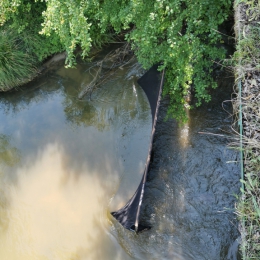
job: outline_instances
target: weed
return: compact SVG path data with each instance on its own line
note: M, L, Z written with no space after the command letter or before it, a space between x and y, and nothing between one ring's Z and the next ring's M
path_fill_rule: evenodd
M10 30L1 30L0 33L0 91L7 91L13 88L26 83L30 80L37 75L37 68L36 70L37 59L29 51L26 45L19 36Z
M236 63L236 77L241 81L241 99L238 98L235 105L237 112L240 108L242 115L243 134L242 137L244 177L241 181L243 186L242 191L237 207L237 213L242 224L241 232L242 238L241 248L243 253L244 260L255 259L260 259L260 129L260 94L260 29L260 0L241 0L235 2L236 16L237 48L232 60Z

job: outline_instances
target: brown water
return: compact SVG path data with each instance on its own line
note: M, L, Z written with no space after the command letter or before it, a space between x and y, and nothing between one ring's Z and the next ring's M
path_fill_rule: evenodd
M108 83L94 90L91 99L78 100L77 95L80 90L93 77L88 73L89 64L80 63L77 70L66 70L61 67L48 73L25 88L0 96L0 195L0 260L7 260L123 260L138 259L233 260L237 260L237 241L239 237L234 212L235 194L239 192L239 166L237 162L237 153L226 148L230 134L223 137L198 134L202 132L223 133L220 129L229 130L231 119L221 106L223 100L230 98L232 80L223 80L220 84L220 91L213 93L213 103L190 112L188 124L179 127L174 120L164 121L167 104L167 98L162 102L154 141L153 158L147 184L141 215L142 220L152 225L152 229L138 235L122 228L108 213L122 207L133 194L141 179L148 150L152 125L149 105L144 94L136 82L136 77L125 77L138 72L130 67L118 72ZM228 103L225 108L230 111Z
M80 64L77 70L66 70L62 67L53 73L49 73L28 87L13 93L3 94L0 100L1 111L0 116L1 150L1 197L0 260L73 259L126 259L130 258L118 244L116 240L111 234L110 211L121 206L134 192L141 179L150 139L151 117L146 97L133 79L125 80L125 71L119 71L116 76L117 81L112 81L93 92L92 100L78 100L77 93L81 86L92 77L87 73L88 65ZM128 188L125 193L123 187Z

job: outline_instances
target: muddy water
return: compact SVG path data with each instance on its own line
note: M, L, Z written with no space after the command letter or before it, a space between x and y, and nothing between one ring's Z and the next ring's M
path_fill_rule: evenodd
M110 232L110 211L119 207L133 194L141 179L150 139L151 121L149 106L145 95L136 84L135 78L125 79L125 70L115 74L116 81L112 81L94 91L91 99L78 100L77 95L81 87L92 79L88 69L89 65L80 64L76 70L66 70L62 67L46 75L26 88L13 93L2 95L0 101L0 134L1 179L0 184L1 199L0 208L0 260L73 259L131 259Z
M77 95L81 89L92 77L88 70L89 65L81 63L76 70L66 70L60 67L34 82L26 88L13 93L0 95L0 179L0 191L1 195L0 208L0 260L79 260L114 259L123 260L138 259L233 260L237 259L237 241L239 237L234 212L235 194L239 192L239 168L237 162L237 153L226 148L229 136L226 132L224 137L202 134L198 132L224 133L222 130L229 130L231 119L222 107L222 101L230 98L232 80L225 78L220 83L220 90L213 93L213 101L210 105L191 111L189 115L189 122L183 126L178 126L174 120L164 121L168 100L162 100L154 143L153 159L148 179L141 219L152 226L151 230L137 235L124 229L110 216L109 212L118 209L132 196L140 181L149 145L151 126L151 115L146 97L136 82L136 78L128 75L137 73L129 68L118 72L111 81L93 92L91 99L78 100ZM226 103L223 108L230 111L230 106Z

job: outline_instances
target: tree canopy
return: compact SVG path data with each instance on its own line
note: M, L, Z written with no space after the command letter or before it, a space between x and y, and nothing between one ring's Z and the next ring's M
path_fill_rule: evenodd
M213 61L225 58L225 49L217 47L222 37L217 31L219 25L225 21L230 14L232 6L231 0L106 0L0 0L0 24L21 32L29 28L34 28L45 39L43 48L49 54L60 49L65 49L68 55L67 64L71 67L75 62L75 51L78 45L82 50L82 56L87 57L91 47L107 42L112 37L123 33L126 40L130 42L138 60L146 69L155 64L160 64L159 70L166 68L166 79L164 87L164 94L169 95L171 103L167 114L180 120L185 118L184 106L189 107L186 98L191 88L197 101L197 105L201 104L202 100L209 101L210 97L208 90L217 86L211 76ZM40 52L40 48L36 48L35 52ZM43 58L47 55L37 54Z

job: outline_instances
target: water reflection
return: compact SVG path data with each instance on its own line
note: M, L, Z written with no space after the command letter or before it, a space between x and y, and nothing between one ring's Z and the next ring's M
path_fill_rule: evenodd
M11 140L10 136L5 135L1 134L0 137L0 233L5 230L8 226L8 215L5 209L10 206L9 205L9 201L6 196L5 191L4 193L5 183L4 178L3 178L6 167L14 166L18 164L20 162L20 158L21 158L19 150L11 144Z
M78 256L82 255L87 259L100 259L95 257L96 253L105 241L110 239L103 231L109 228L105 210L107 207L109 197L101 185L99 174L94 172L90 176L87 164L82 167L82 174L76 179L72 177L76 174L68 170L64 165L66 158L63 148L56 144L49 144L41 151L37 155L36 159L27 158L27 164L17 170L17 174L19 178L17 185L10 183L4 187L4 192L7 196L10 203L9 207L6 209L8 218L2 221L8 222L8 229L1 234L0 259L7 259L85 259ZM108 189L112 190L113 183L117 181L115 176L110 176L109 180L105 181ZM104 247L102 250L103 257L101 259L105 259L106 251Z
M88 76L84 75L88 64L79 64L79 73L74 70L68 70L65 76L61 67L17 92L5 93L0 97L0 133L2 133L0 141L0 154L8 164L2 171L0 186L1 195L0 214L0 259L6 260L65 259L75 260L96 259L131 259L117 242L110 232L111 225L110 212L129 199L129 195L123 187L127 187L127 192L133 194L141 178L149 143L151 124L149 105L143 92L137 86L134 90L135 79L124 80L124 71L119 71L116 82L112 80L93 92L92 100L78 100L76 93ZM22 156L18 165L15 157L8 154L18 152L18 148ZM7 132L16 148L8 144Z
M110 216L109 212L119 208L132 196L141 179L147 154L151 129L151 117L147 100L134 79L126 79L124 75L133 74L126 70L118 71L117 78L98 88L92 94L91 99L78 100L77 96L83 85L92 79L86 72L88 65L82 63L77 70L66 70L59 68L21 90L17 92L3 94L0 98L0 149L2 169L0 184L1 201L0 208L0 259L7 260L63 260L89 260L106 259L126 260L131 259L216 260L232 260L237 258L237 239L239 235L235 216L232 211L235 201L234 194L239 192L238 164L225 162L236 162L236 152L226 149L227 138L210 135L200 135L199 132L223 133L220 128L229 129L231 120L221 106L222 101L229 98L227 89L231 89L233 84L223 77L220 90L213 93L213 102L190 112L190 120L186 126L180 128L174 120L164 121L168 104L168 99L162 101L153 145L154 154L149 173L141 215L141 220L152 225L152 230L137 235L126 230Z
M190 110L186 108L187 122L182 125L181 124L179 128L178 129L180 138L179 139L180 144L183 149L187 147L189 145L190 137L189 139L190 123L191 119L190 118Z
M10 136L4 135L5 134L0 134L0 165L2 166L4 165L13 166L19 162L20 160L20 154L19 150L15 147L10 144L11 140Z

